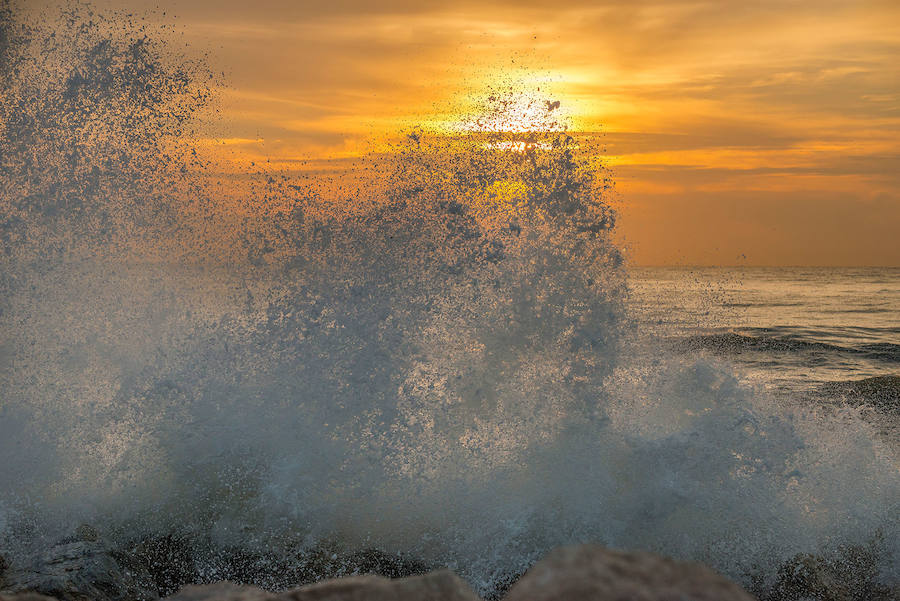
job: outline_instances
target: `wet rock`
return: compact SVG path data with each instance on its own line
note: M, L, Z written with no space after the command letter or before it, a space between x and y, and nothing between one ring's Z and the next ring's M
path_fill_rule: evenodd
M0 555L0 591L5 590L5 584L6 572L9 567L8 560L2 555Z
M167 597L165 601L267 601L276 599L276 594L270 593L254 586L240 585L229 582L220 582L206 585L188 585L184 587L174 595Z
M199 586L188 586L164 601L481 601L464 581L447 569L426 574L393 580L374 575L354 576L325 581L281 593L268 593L258 588L227 583Z
M163 536L147 537L124 544L117 557L121 566L140 574L146 573L146 588L155 590L160 596L166 596L174 593L187 584L200 582L200 574L197 566L196 555L204 549L204 542L173 534ZM223 576L214 580L238 580Z
M772 601L787 601L791 599L798 599L809 598L821 601L851 601L852 597L849 583L841 579L822 558L812 555L803 554L795 557L783 565L779 570L778 578L773 595L768 598Z
M480 601L478 597L466 583L450 570L440 570L422 575L392 580L377 576L359 576L326 581L284 593L279 597L279 601Z
M766 601L793 601L797 599L813 599L820 601L900 601L900 590L890 588L880 583L878 566L879 557L874 546L848 546L840 549L838 553L828 557L811 554L799 554L787 561L779 568L777 581L771 594L765 596Z
M616 551L593 545L558 548L526 572L522 578L512 586L504 601L566 601L571 600L592 601L753 601L753 597L734 583L703 565L677 561L649 553Z
M430 566L426 563L413 558L389 553L376 549L367 549L360 551L354 552L341 559L341 563L346 566L353 566L354 574L337 574L337 576L350 575L360 575L371 574L394 579L426 574L434 570L436 566Z
M144 537L123 543L116 556L121 567L134 567L135 572L149 574L148 588L155 588L161 597L172 596L188 584L207 584L224 581L255 586L264 590L289 590L304 585L329 579L366 574L397 578L426 573L435 567L407 556L390 553L376 549L349 551L329 541L322 541L316 546L289 546L278 549L231 546L224 546L204 537L193 537L174 533L162 536Z
M32 592L26 592L22 593L0 593L0 601L57 601L56 599Z
M73 535L63 539L44 552L21 560L7 570L4 588L10 593L34 592L55 597L61 601L151 601L158 598L157 590L144 586L147 576L132 569L123 569L116 560L113 549L89 526L80 526Z

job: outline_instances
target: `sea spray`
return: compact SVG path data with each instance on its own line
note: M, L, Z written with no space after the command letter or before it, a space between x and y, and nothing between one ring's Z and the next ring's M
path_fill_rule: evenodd
M387 151L364 157L335 177L261 171L226 177L196 151L192 125L210 96L209 71L176 55L122 17L95 15L79 4L46 26L22 23L11 9L3 17L4 85L2 106L3 332L0 419L0 524L7 553L45 544L75 525L86 521L123 545L171 538L206 545L195 555L214 565L217 549L375 548L453 567L483 592L506 582L557 545L585 540L703 560L738 579L775 578L774 566L797 553L877 540L879 579L896 580L900 478L897 455L859 415L786 407L712 360L680 357L635 328L625 310L628 269L611 237L616 217L607 200L611 183L588 137L570 133L557 120L555 102L535 99L524 116L506 114L523 103L490 93L464 129L406 131Z

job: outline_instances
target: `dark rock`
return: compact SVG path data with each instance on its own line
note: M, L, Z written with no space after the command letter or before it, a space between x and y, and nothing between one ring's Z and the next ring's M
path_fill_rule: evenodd
M814 599L818 601L899 601L898 590L892 590L880 582L878 566L879 556L874 545L856 545L843 547L830 556L807 554L798 554L779 567L776 584L771 594L765 596L766 601L793 601L797 599Z
M187 537L170 534L165 536L151 537L125 545L117 555L120 565L125 566L136 573L146 574L147 583L145 587L154 589L160 597L174 593L187 584L198 582L199 575L195 559L195 555L199 546L197 542ZM229 579L224 577L219 580Z
M26 592L22 593L0 593L0 601L57 601L56 599L32 592Z
M769 597L770 601L781 600L786 601L794 599L812 598L818 601L851 601L852 597L848 582L841 581L822 558L812 555L804 554L796 556L791 560L787 562L779 569L778 578L773 595Z
M491 589L484 594L484 601L499 601L504 598L510 589L523 575L521 572L511 572L497 576L493 581L493 585Z
M0 555L0 592L5 588L5 574L9 566L7 559L2 555Z
M11 593L35 592L55 597L62 601L151 601L158 598L157 591L142 585L148 577L131 569L122 569L117 561L113 550L91 527L81 526L70 536L63 539L46 551L24 559L7 570L4 588Z
M364 574L372 574L389 578L402 578L429 573L434 567L412 558L392 554L376 549L368 549L349 554L344 561L345 565L354 566L355 575Z
M156 589L161 597L173 595L188 584L206 584L225 581L243 585L252 585L265 590L287 590L323 580L366 574L374 574L391 578L397 578L426 573L433 567L412 558L375 549L348 551L335 544L324 541L313 547L282 548L278 551L270 549L256 549L234 546L221 546L203 537L171 535L152 537L135 540L123 545L116 557L120 565L132 567L135 572L149 574L150 580L147 587Z
M753 597L731 581L703 565L677 561L650 553L615 551L594 545L557 548L525 573L510 589L505 601L707 601L753 601Z

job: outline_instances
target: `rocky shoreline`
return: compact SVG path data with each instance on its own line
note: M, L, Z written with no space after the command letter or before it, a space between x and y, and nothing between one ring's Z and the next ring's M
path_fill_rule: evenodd
M373 550L341 556L329 552L311 553L302 567L287 568L266 557L229 557L230 571L191 571L191 559L171 540L158 540L125 551L110 544L89 526L83 526L40 553L18 558L0 557L0 601L299 601L482 601L467 583L451 571ZM646 552L622 552L591 544L556 549L520 576L516 575L486 598L507 601L563 601L572 599L623 601L751 601L757 598L767 601L899 601L900 590L880 587L866 570L866 557L860 555L851 572L841 573L839 567L813 555L798 556L780 567L776 584L765 594L752 595L735 583L702 564L678 561ZM263 578L262 563L282 574L282 581Z

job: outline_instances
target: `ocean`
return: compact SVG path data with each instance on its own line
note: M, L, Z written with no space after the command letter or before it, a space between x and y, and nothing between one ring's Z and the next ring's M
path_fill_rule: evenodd
M872 393L891 399L897 395L900 354L900 268L705 267L633 268L630 280L630 306L638 327L691 352L707 352L728 361L745 380L759 383L783 395L814 395L852 388L852 384L870 381Z

